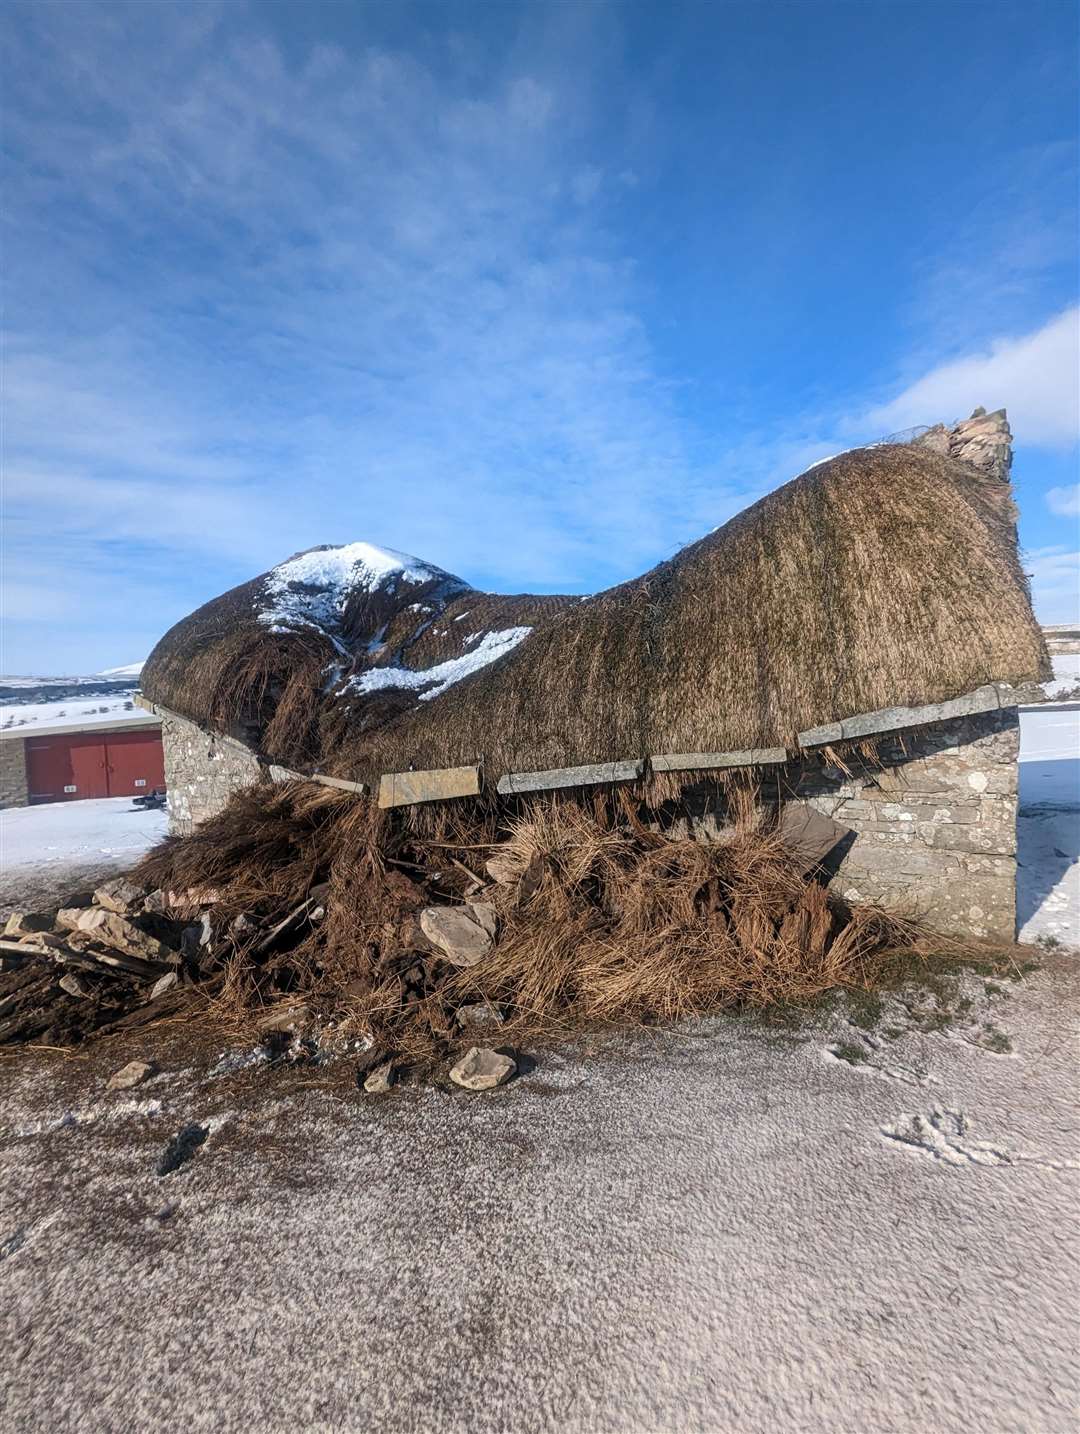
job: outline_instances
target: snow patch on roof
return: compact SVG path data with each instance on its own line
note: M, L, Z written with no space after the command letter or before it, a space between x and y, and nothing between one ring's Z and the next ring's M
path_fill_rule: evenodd
M411 556L363 542L356 542L345 545L312 549L276 566L265 578L263 598L265 604L257 619L277 631L309 626L328 633L338 627L350 597L358 591L395 590L399 582L418 584L441 579L457 588L465 586L446 572Z
M386 689L411 689L419 692L419 701L430 701L456 683L493 662L510 651L532 632L530 625L484 633L475 647L458 657L441 663L422 671L417 671L398 666L373 668L349 680L344 689L347 693L367 694Z

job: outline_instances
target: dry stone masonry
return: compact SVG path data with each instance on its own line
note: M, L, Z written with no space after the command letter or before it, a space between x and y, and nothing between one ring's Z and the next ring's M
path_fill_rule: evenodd
M1017 709L1010 707L891 736L878 742L880 769L849 761L850 775L835 767L797 763L785 769L785 790L854 831L832 885L851 901L872 901L919 913L942 931L1013 939L1015 930L1016 826L1019 725Z
M264 772L257 756L240 743L222 735L210 734L175 714L162 711L162 737L165 761L165 774L169 797L170 827L176 835L187 835L200 822L220 811L233 792L260 779Z

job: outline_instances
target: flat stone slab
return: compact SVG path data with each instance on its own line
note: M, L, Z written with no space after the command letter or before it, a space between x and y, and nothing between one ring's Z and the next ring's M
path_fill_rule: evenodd
M380 781L378 805L383 808L477 795L480 791L480 769L476 766L383 774Z
M151 1062L136 1061L129 1062L112 1075L107 1083L107 1088L111 1090L125 1090L133 1088L141 1083L154 1073L156 1066Z
M497 792L507 794L636 780L642 776L645 764L642 760L634 759L556 769L505 774L497 783Z
M493 936L476 918L469 907L428 907L420 913L420 925L423 933L452 965L471 968L488 954L493 943Z
M493 1089L507 1081L517 1071L516 1063L512 1057L487 1048L472 1047L449 1072L451 1081L463 1088L478 1091Z

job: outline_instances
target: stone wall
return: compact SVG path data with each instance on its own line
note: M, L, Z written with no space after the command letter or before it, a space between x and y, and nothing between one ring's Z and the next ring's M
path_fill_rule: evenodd
M219 811L225 804L233 791L260 779L264 772L254 754L241 744L227 737L207 733L194 724L174 714L160 710L171 828L175 834L184 835L191 831L194 825Z
M856 832L833 877L833 886L851 901L871 901L922 915L941 931L1013 939L1015 934L1016 826L1019 725L1017 709L1011 708L964 718L880 740L877 747L880 770L872 763L846 759L852 775L818 763L793 764L784 770L784 787L794 797L804 800Z
M28 805L28 782L24 736L0 739L0 809Z

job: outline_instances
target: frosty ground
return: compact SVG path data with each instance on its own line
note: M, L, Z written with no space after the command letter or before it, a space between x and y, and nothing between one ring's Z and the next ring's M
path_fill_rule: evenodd
M80 889L88 889L135 863L143 853L166 836L168 821L166 812L134 808L130 796L41 805L0 811L0 916L21 905L47 910Z
M1076 1215L1080 1171L1075 1054L1080 973L1077 923L1077 711L1055 708L1024 718L1019 904L1024 933L1058 940L1001 972L919 973L879 1000L846 998L775 1024L727 1017L675 1031L631 1033L533 1053L537 1065L501 1091L478 1095L430 1085L365 1097L345 1060L316 1069L277 1067L175 1025L74 1052L18 1051L3 1058L0 1139L0 1420L18 1429L290 1429L648 1434L671 1431L1065 1431L1076 1427L1079 1246ZM122 802L3 813L5 841L32 873L65 820L81 831L82 849L126 865L116 833L152 840L151 826L122 827ZM131 1058L156 1059L161 1071L133 1092L106 1092L107 1076ZM205 1138L177 1171L156 1173L169 1141L193 1125Z
M108 1072L147 1049L146 1039L108 1042L87 1054L27 1053L6 1063L0 1167L0 1313L4 1427L27 1429L499 1431L657 1431L1070 1430L1075 1428L1077 1255L1076 968L1051 955L1039 970L906 987L877 1009L843 1004L791 1029L730 1019L539 1054L536 1069L497 1093L477 1095L428 1086L365 1098L343 1063L306 1073L226 1056L176 1029L154 1045L162 1073L131 1093L105 1092ZM169 1139L193 1123L208 1134L187 1164L166 1177L155 1173Z

